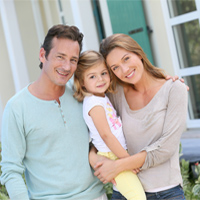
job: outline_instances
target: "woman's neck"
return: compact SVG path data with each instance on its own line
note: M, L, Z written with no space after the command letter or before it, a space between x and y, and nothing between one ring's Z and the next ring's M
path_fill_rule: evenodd
M159 81L160 83L160 79L154 78L155 77L148 75L146 72L137 83L133 85L132 86L133 89L142 94L144 94L150 90L151 90L151 88L156 86L158 83Z

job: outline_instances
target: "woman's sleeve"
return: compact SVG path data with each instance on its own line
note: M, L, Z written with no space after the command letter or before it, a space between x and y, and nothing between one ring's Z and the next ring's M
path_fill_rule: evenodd
M142 151L144 150L147 152L147 156L145 160L145 162L141 169L147 169L165 162L179 149L180 139L183 132L186 126L187 111L188 99L188 93L184 84L178 81L174 82L173 82L169 92L168 101L167 110L164 122L163 130L162 135L157 141L149 146L145 147Z

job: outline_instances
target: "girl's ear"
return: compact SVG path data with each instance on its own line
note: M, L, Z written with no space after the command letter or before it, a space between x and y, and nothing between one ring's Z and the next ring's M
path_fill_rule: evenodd
M84 84L84 80L82 80L81 82L80 80L81 87L84 88L85 88Z

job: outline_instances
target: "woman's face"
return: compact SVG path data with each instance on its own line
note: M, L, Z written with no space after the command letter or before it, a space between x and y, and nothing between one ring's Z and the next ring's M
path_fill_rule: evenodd
M132 84L136 84L141 78L144 72L144 68L143 64L141 60L141 57L136 54L126 50L122 48L116 47L109 53L106 59L106 61L108 65L111 69L112 71L121 81Z

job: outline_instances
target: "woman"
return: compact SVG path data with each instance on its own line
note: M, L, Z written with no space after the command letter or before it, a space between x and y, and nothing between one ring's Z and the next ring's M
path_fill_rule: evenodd
M187 113L187 90L184 84L179 81L166 80L162 70L153 66L147 58L141 47L129 36L122 34L115 34L103 40L100 46L100 51L103 55L110 70L112 71L114 79L117 83L116 93L109 96L112 102L122 119L124 133L126 138L128 151L132 156L114 161L107 160L103 159L97 162L94 148L90 154L90 159L91 165L96 169L95 174L104 184L110 181L119 173L126 170L131 170L140 171L138 175L146 193L147 199L185 199L182 188L182 179L179 164L179 146L181 134L184 131ZM118 192L114 191L112 199L123 199Z

